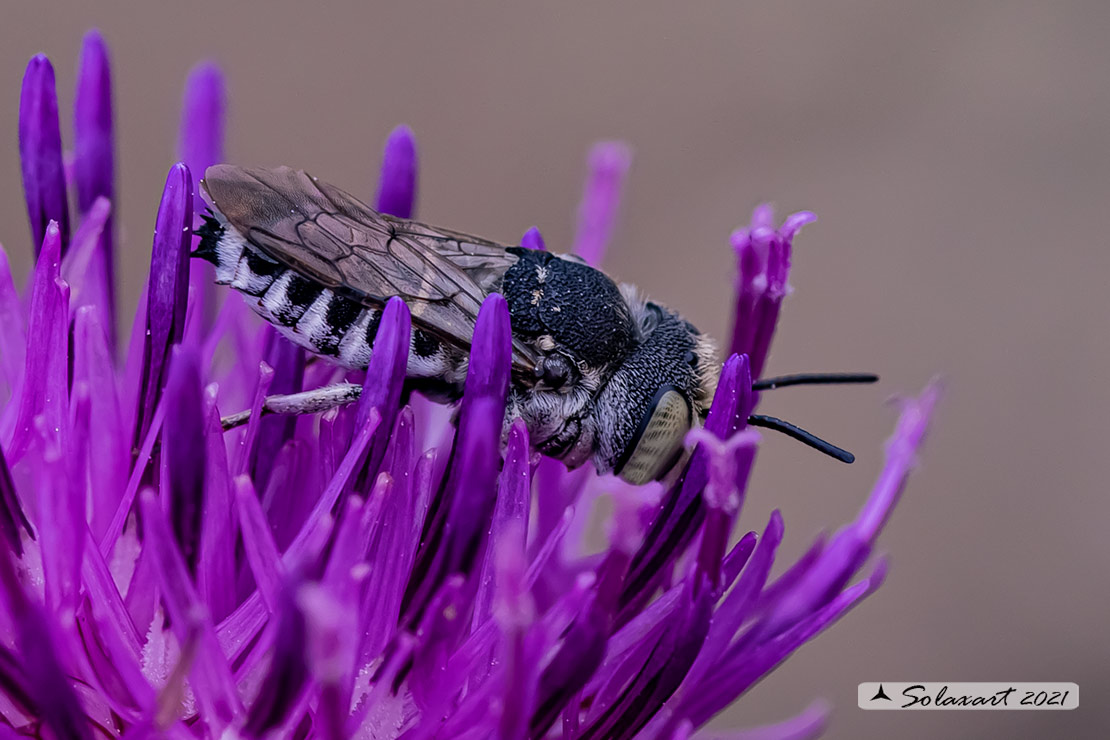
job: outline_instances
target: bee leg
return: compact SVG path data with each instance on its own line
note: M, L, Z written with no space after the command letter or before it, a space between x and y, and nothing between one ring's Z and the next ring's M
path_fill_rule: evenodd
M261 415L277 414L288 415L314 414L354 402L360 397L362 388L359 384L339 383L303 392L285 395L272 395L264 398ZM225 431L248 423L251 415L250 409L234 414L222 417L221 424Z

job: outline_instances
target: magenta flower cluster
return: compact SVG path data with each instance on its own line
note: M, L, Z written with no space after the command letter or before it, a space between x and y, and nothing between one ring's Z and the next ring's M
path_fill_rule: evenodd
M688 439L695 451L675 484L635 487L533 455L525 426L515 423L501 442L510 360L510 315L501 296L489 296L478 317L463 400L456 412L401 392L412 323L405 304L394 298L385 308L367 372L355 376L311 358L257 321L237 295L216 293L203 263L190 264L196 177L222 158L224 83L218 68L202 65L187 81L178 164L171 166L155 222L148 282L126 347L116 341L113 126L108 52L100 35L87 35L79 68L71 159L62 146L53 69L45 56L30 60L22 90L18 139L36 265L23 294L0 258L0 737L219 738L686 738L880 585L886 567L869 556L913 464L937 391L904 402L881 475L857 518L772 580L769 576L784 529L780 514L733 543L758 439L745 422L758 401L750 388L763 369L787 284L792 241L811 214L795 214L777 229L766 206L732 240L738 259L734 333L707 422ZM580 215L577 251L596 265L605 250L629 157L619 144L597 146ZM416 197L416 147L410 131L399 127L387 142L376 204L383 211L409 217ZM266 396L316 387L344 378L363 384L360 402L316 416L262 416ZM757 736L801 739L821 732L826 712L817 705ZM604 548L587 553L583 532L599 495L613 500ZM224 431L221 415L252 409L247 426ZM533 229L522 242L545 248Z

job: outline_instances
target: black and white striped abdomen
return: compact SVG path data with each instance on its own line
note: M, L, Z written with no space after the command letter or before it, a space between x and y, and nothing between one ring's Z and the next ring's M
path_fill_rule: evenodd
M229 286L242 294L250 307L292 341L310 351L351 369L366 369L381 315L381 308L365 306L319 285L257 252L232 228L206 217L206 225L197 231L203 240L195 255L211 262L216 266L216 283ZM466 353L444 344L426 332L416 328L412 334L406 375L417 378L435 378L449 385L461 385L465 376Z

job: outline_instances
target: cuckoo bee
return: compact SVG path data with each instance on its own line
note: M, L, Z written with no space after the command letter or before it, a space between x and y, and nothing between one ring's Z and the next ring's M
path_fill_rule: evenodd
M499 291L508 302L512 330L512 378L505 419L523 418L535 448L572 468L591 461L600 472L612 472L635 484L664 477L680 457L687 431L706 414L720 372L713 342L677 313L643 297L632 286L619 284L576 257L512 246L379 213L347 193L299 170L248 168L223 164L208 168L202 186L211 205L195 255L215 265L216 281L243 293L252 309L290 340L347 368L366 368L385 300L398 295L408 304L414 324L406 371L411 386L441 400L454 401L461 396L478 309L488 294ZM779 429L833 454L843 451L779 420L753 416L751 422ZM328 401L306 399L303 408L317 410Z

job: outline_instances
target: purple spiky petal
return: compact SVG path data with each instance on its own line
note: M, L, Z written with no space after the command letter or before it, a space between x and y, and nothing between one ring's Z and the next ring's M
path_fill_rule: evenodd
M602 142L595 145L589 155L589 171L585 188L578 210L578 223L573 252L594 267L600 266L615 226L623 182L631 163L631 149L622 142Z
M224 134L226 111L226 83L221 69L214 62L200 62L190 71L184 88L177 148L178 156L197 180L202 179L208 167L224 162ZM198 316L195 325L198 331L202 327L207 328L215 313L216 292L208 274L198 270L189 281L195 295Z
M411 218L414 212L417 188L418 166L416 143L411 129L407 126L402 125L395 128L387 139L384 150L378 187L377 208L380 212L401 218Z
M191 245L193 208L192 178L186 164L179 163L170 168L156 219L147 295L146 326L137 415L134 431L136 444L146 435L153 411L160 401L166 381L170 348L181 341L184 333L189 270L189 253Z
M30 59L23 79L19 111L19 144L26 204L31 227L32 243L37 256L44 240L48 223L53 221L58 224L61 254L66 251L69 241L70 227L54 71L52 64L46 56L40 54Z
M115 199L115 146L113 126L113 107L110 62L107 45L99 32L95 29L87 33L83 41L74 101L74 144L73 167L77 193L78 214L82 220L100 197L112 203ZM103 276L104 290L108 303L103 308L110 336L114 341L115 321L115 259L112 217L109 213L96 241L95 261Z

